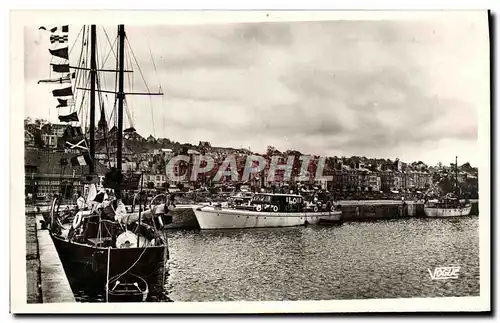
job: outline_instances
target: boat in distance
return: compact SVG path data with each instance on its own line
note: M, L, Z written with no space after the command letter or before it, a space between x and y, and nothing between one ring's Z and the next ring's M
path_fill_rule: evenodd
M470 214L472 206L469 200L460 200L460 189L458 183L458 158L456 157L454 168L455 174L455 193L449 193L442 197L436 201L426 201L424 204L424 212L427 217L453 217L466 216Z
M340 222L342 213L339 206L332 203L324 204L322 208L318 208L318 206L307 203L301 195L289 194L257 193L252 198L248 204L237 206L233 208L222 207L221 205L212 205L194 206L193 209L197 220L201 229L232 229L255 228L283 227L300 226L311 224L318 224L322 222Z
M456 197L452 194L448 194L448 195L444 197L437 201L428 201L424 206L424 212L427 217L451 217L466 216L470 214L472 207L471 203L466 203L461 201Z

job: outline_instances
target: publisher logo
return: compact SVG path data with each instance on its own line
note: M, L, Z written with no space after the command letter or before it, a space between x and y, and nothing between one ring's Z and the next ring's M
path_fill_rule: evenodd
M451 279L457 279L458 277L458 273L460 269L460 267L456 266L448 267L439 267L435 268L433 273L430 269L428 269L430 276L432 280Z

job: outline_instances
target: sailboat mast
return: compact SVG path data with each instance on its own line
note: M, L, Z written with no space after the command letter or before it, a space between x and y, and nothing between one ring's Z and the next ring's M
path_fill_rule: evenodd
M125 47L124 49L125 32L124 25L118 25L119 49L119 59L118 82L118 94L117 92L118 106L117 145L116 161L117 169L120 175L119 179L119 183L121 185L122 164L122 160L123 122L123 106L125 97L124 90L124 55ZM116 194L118 198L121 198L121 188L119 184L117 191L116 189Z
M89 173L92 174L95 172L95 134L95 103L96 81L97 66L96 61L96 25L91 25L90 40L91 55L90 60L90 75L91 79L90 98L90 148L89 150L91 162L89 168Z
M457 196L459 195L458 184L458 159L456 155L455 170L455 192L457 195Z

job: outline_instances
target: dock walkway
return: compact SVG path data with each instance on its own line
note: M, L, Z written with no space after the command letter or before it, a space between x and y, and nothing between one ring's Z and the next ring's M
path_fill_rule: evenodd
M26 216L26 259L27 301L28 304L35 303L41 303L42 299L40 285L41 287L40 276L40 263L38 250L36 218L34 215Z
M48 230L41 228L41 221L44 218L40 215L36 215L36 235L38 243L38 249L40 268L41 300L42 303L54 303L75 302L75 298L62 264L54 244L51 238Z

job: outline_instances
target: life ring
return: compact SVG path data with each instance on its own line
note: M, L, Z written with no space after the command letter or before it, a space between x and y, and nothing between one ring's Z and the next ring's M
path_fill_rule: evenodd
M262 210L262 206L260 204L256 206L256 211L259 212Z
M318 207L316 204L313 209L314 212L318 212Z
M279 206L275 205L272 207L272 211L274 212L278 212L278 207Z
M335 205L332 204L330 208L330 209L332 212L335 211Z
M73 229L77 229L81 224L83 216L83 212L78 212L75 216L73 220L73 221L72 225Z

